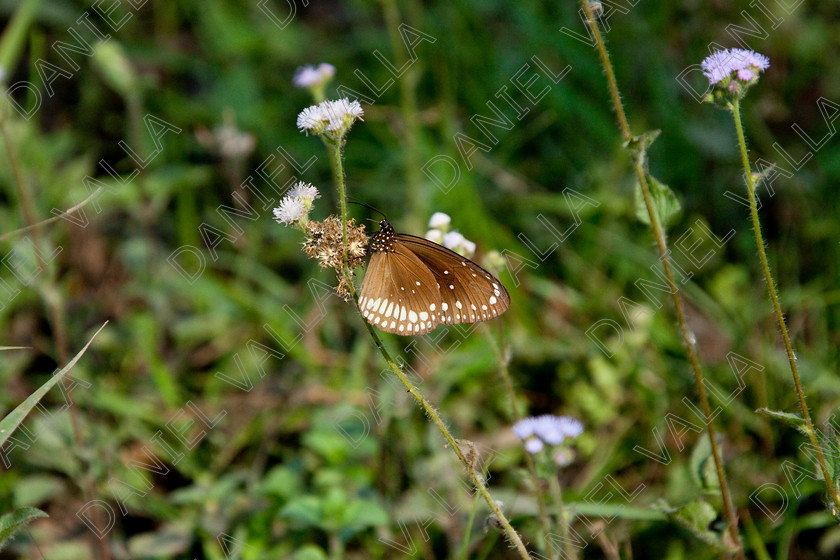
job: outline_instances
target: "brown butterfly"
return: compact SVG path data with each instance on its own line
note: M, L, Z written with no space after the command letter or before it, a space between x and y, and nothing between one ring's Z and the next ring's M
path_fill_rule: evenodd
M369 249L371 257L360 293L359 306L364 317L372 324L383 331L403 335L419 335L429 332L441 324L470 323L488 320L499 316L508 309L510 302L509 294L499 280L472 261L432 241L416 236L396 233L386 218L379 222L380 230L373 235Z

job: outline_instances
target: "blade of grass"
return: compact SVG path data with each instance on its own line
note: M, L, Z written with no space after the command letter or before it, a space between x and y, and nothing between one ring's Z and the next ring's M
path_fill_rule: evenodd
M27 416L49 390L57 384L74 366L82 356L98 334L108 324L107 320L94 334L88 342L67 365L63 368L39 388L4 418L0 422L0 447L2 447Z

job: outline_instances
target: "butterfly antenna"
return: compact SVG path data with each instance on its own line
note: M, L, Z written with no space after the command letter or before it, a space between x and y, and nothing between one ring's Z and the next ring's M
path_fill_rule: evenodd
M362 206L367 208L381 215L387 220L387 216L383 212L372 206L366 203L352 199L349 195L347 198L349 203Z

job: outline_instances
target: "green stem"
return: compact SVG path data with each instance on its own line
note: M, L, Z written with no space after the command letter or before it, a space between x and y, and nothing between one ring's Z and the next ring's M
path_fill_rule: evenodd
M732 112L736 130L742 162L745 172L753 228L757 247L767 288L772 304L779 329L782 335L796 391L809 437L817 455L817 459L829 494L834 504L836 511L840 512L840 497L832 480L811 419L804 392L802 388L795 356L778 297L766 254L758 213L757 202L755 194L756 185L751 170L740 113L740 103L737 99L732 105Z
M720 485L722 498L732 540L737 549L737 557L745 558L738 530L737 519L731 498L715 429L712 423L712 414L704 383L704 378L695 347L695 339L687 324L679 291L672 272L665 234L656 214L645 172L642 151L637 151L633 156L635 174L640 185L654 236L672 297L681 337L694 374L696 388L706 420L706 425L715 467ZM598 51L604 66L611 96L624 140L628 142L633 139L623 107L614 74L604 42L589 4L589 0L580 0L587 17L587 22L596 41Z
M478 509L479 500L477 495L475 496L468 520L467 521L466 530L462 546L461 555L462 560L468 560L469 544L471 535L471 531Z
M348 282L352 286L350 282L351 277L346 269L348 260L347 249L348 249L347 236L347 216L346 187L343 169L342 154L342 149L343 139L338 141L330 141L323 137L331 156L330 161L334 180L339 192L339 202L341 215L342 231L342 244L345 267L341 270Z
M522 419L522 415L517 404L516 397L506 358L501 344L503 340L500 326L500 344L497 345L490 330L486 325L482 325L484 334L488 340L497 360L499 370L512 411L511 416L514 423ZM542 551L545 547L550 530L547 509L540 490L541 485L532 456L526 451L524 456L536 499L542 534L540 541ZM552 546L550 560L555 560L559 553Z
M384 346L372 325L363 318L363 322L383 358L409 392L421 406L427 415L436 425L467 471L476 488L499 520L512 545L516 548L523 560L531 560L527 549L516 531L502 512L500 507L492 498L484 483L482 476L476 472L473 465L466 457L433 406L430 405L409 380ZM340 197L343 243L345 256L341 272L347 283L357 309L361 315L358 298L347 261L347 223L346 192L341 154L341 141L334 143L328 141L328 146L332 148L331 159L334 176Z
M576 550L569 536L569 521L565 515L565 509L562 496L562 492L556 473L549 478L549 485L551 494L556 508L557 522L559 526L563 540L565 553L563 558L568 558L573 560L577 557Z
M433 421L466 469L474 485L501 523L510 541L516 548L524 560L529 560L530 557L521 539L516 531L510 524L500 507L492 498L484 483L483 478L474 470L473 466L466 458L455 440L433 406L428 403L402 371L382 343L373 326L363 319L365 325L377 348L391 369L398 377L407 390L423 408L427 416ZM352 295L361 316L361 310L358 304L358 297L351 282L349 286Z
M426 213L421 206L426 201L422 195L421 156L419 143L421 136L421 129L418 113L416 90L419 73L412 63L402 76L398 78L400 97L400 110L404 125L401 137L405 147L404 151L406 176L407 182L409 215L425 215ZM392 51L396 59L397 68L404 68L410 61L407 56L403 40L399 33L401 18L398 5L395 0L381 0Z
M34 21L41 4L43 0L24 0L19 6L11 20L6 26L0 39L0 66L8 76L12 74L14 70L24 46L30 26Z

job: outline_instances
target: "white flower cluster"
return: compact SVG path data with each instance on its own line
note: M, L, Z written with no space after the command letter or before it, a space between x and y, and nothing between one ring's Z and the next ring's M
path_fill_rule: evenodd
M307 219L314 200L320 197L320 193L315 187L310 184L299 182L281 201L279 206L274 209L274 219L279 223L288 225L296 223L302 223Z
M356 120L363 120L364 111L358 101L352 101L345 98L334 101L328 100L304 109L297 117L297 127L303 132L319 135L324 134L338 138L343 137Z
M447 214L440 212L435 212L430 219L428 226L430 229L426 232L425 238L442 245L465 257L470 258L474 256L476 249L476 244L466 238L460 233L456 231L448 231L452 219Z

